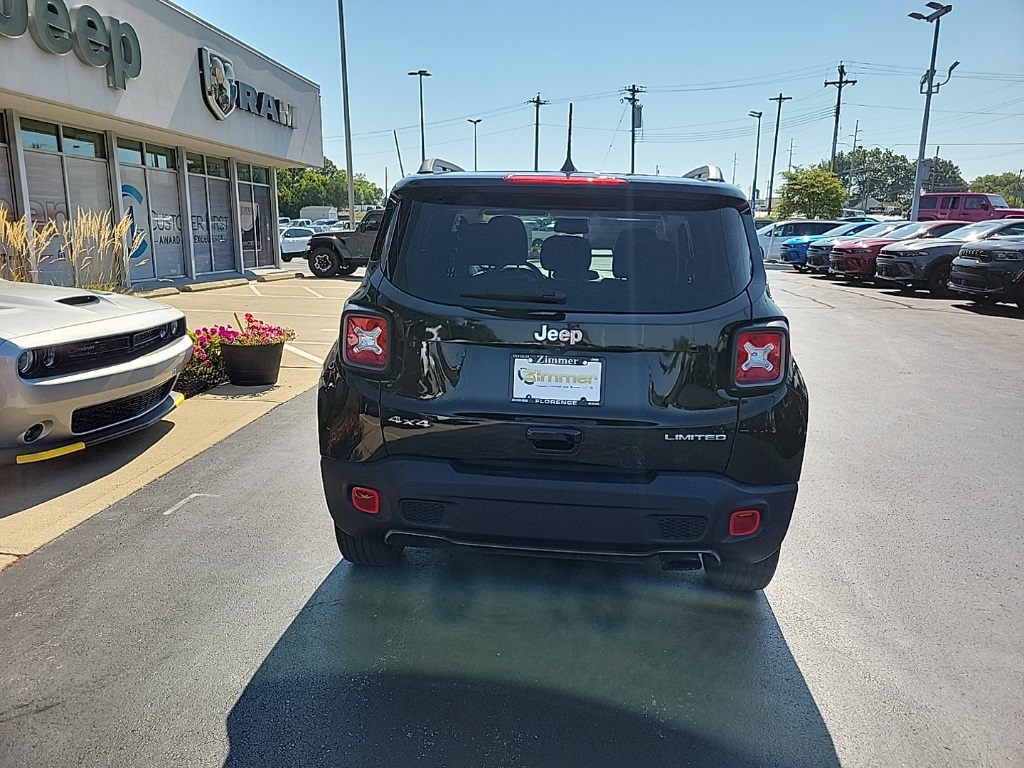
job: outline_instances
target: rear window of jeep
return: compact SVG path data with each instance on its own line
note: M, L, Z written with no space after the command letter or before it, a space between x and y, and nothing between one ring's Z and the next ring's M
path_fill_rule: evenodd
M667 198L622 197L617 204L605 197L599 204L566 206L566 195L546 205L543 198L476 191L460 193L465 201L448 199L444 202L405 200L399 204L398 223L388 257L387 276L396 287L419 298L450 305L475 306L542 305L549 308L583 312L672 313L710 308L733 298L743 291L752 277L751 246L744 217L727 199L721 208L703 197L689 205Z

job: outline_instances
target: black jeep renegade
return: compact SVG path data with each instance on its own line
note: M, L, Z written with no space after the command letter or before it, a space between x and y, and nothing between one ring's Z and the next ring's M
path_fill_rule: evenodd
M683 178L449 171L428 162L424 172L401 180L392 191L363 283L345 305L338 342L324 365L318 395L318 419L323 483L341 554L356 565L395 565L404 546L455 546L506 553L626 561L660 558L666 568L703 568L714 586L739 590L763 589L774 575L797 495L808 417L807 389L791 354L788 322L770 296L748 200L710 165Z

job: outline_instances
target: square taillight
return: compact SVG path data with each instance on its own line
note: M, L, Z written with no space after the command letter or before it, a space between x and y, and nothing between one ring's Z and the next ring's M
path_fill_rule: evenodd
M345 315L343 321L343 360L348 365L379 371L388 367L389 335L389 325L387 319L380 316L351 313Z
M772 386L780 383L784 380L786 373L787 349L787 335L783 330L768 328L741 330L737 336L735 350L734 378L737 387L755 387Z

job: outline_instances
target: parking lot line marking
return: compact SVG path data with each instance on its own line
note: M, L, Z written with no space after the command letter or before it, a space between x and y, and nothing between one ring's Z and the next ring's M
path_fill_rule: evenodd
M258 290L254 284L250 282L248 285L249 288L255 296L263 296L263 294Z
M324 296L311 288L306 286L302 286L302 288L314 296L318 298L325 298Z
M217 498L220 496L216 494L200 493L193 493L188 496L177 503L167 510L162 513L165 516L170 515L181 508L187 503L195 498L204 497L210 497Z
M324 361L323 359L308 353L295 347L290 344L285 344L285 349L299 356L323 366Z

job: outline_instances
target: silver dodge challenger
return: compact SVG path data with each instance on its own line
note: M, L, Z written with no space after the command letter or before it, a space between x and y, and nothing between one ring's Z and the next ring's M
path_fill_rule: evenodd
M66 454L148 427L174 409L185 398L173 390L178 375L190 358L192 347L183 314L172 307L142 298L78 289L0 280L0 463L30 463Z

